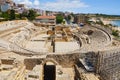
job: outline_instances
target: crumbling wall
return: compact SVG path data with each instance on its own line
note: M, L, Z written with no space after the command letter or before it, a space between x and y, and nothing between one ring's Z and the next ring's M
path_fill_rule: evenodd
M115 80L113 79L119 80L120 79L119 75L120 77L120 49L118 48L116 49L108 50L99 52L98 56L97 73L99 73L104 80L106 80L110 79L108 80ZM107 79L105 77L109 77Z
M42 59L38 58L31 58L33 59L29 58L24 60L24 64L26 67L26 69L31 70L37 65L40 65L42 63Z
M13 59L1 59L1 64L13 65L14 61Z
M75 63L77 63L78 60L80 55L79 53L76 53L72 54L64 54L58 55L56 54L52 55L48 55L47 58L52 58L56 60L59 64L60 65L63 67L73 67Z
M28 58L24 60L24 63L26 67L26 69L32 70L33 68L34 66L35 68L35 65L43 64L44 66L44 62L48 61L52 61L50 60L51 58L53 62L53 59L56 64L56 62L63 67L73 67L76 62L77 64L77 62L79 58L80 54L76 54L78 53L74 54L70 54L56 55L58 54L47 55L47 57L45 58Z

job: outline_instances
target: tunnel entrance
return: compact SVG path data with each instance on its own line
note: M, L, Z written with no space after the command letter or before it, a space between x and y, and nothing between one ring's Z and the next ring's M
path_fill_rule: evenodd
M56 76L56 66L55 65L50 63L46 63L45 65L44 63L44 80L55 80Z

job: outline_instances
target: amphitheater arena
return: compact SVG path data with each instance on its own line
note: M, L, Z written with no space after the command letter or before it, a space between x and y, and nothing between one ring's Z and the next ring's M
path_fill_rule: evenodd
M81 28L77 26L65 25L61 25L51 26L46 24L32 23L28 21L24 20L16 20L18 21L13 21L1 22L0 25L0 80L101 80L119 80L120 78L120 50L119 41L113 39L113 37L110 33L110 31L103 27L99 26L87 26L87 25L82 28Z

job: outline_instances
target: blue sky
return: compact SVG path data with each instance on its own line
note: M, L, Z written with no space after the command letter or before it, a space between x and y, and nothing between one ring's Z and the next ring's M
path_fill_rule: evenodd
M13 0L17 3L23 3L27 5L29 7L39 8L44 10L59 11L64 11L64 12L66 11L78 13L100 13L107 14L120 15L120 8L119 10L120 6L120 0Z

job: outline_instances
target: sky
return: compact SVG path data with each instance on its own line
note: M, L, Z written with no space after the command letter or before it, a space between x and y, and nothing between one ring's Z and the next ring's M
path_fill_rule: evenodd
M12 0L17 3L22 3L26 5L28 7L32 8L36 8L44 10L57 11L61 11L65 12L65 11L77 13L96 13L109 14L116 15L120 15L120 0Z

